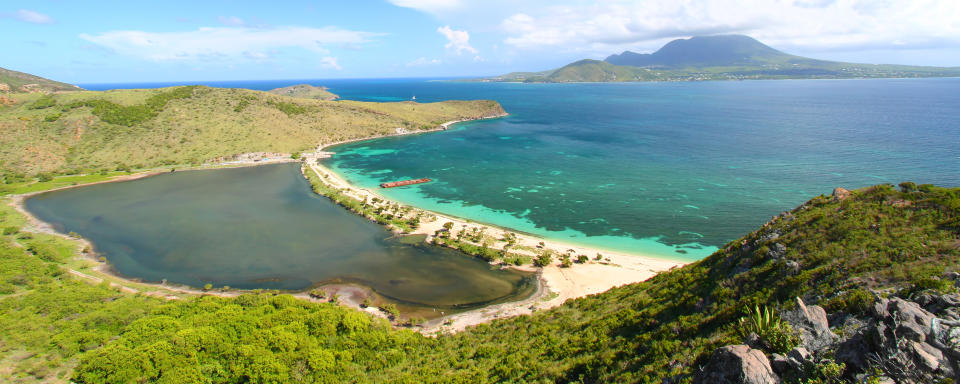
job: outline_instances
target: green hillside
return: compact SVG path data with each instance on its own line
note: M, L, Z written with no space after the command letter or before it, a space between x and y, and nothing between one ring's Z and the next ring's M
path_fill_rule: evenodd
M270 152L289 153L315 148L318 144L396 133L398 128L410 131L435 128L446 121L504 113L500 105L492 101L452 101L433 103L375 103L348 101L326 101L280 96L258 91L191 86L173 88L95 92L87 91L48 95L19 93L10 95L16 104L0 107L0 172L31 175L42 172L76 173L102 169L155 167L179 164L199 164L218 157L253 152Z
M279 88L267 91L276 95L323 100L335 100L339 98L339 96L331 92L325 87L320 87L303 84Z
M384 320L331 304L317 304L267 292L234 298L196 297L170 302L79 281L62 270L75 249L67 239L18 231L24 219L9 208L0 208L0 227L5 227L0 245L0 380L11 382L207 382L222 383L245 382L445 382L475 383L492 382L691 382L717 347L749 341L739 322L757 306L771 309L775 320L794 309L796 296L825 308L833 331L847 344L859 342L855 335L874 325L874 302L897 298L926 303L947 300L946 308L923 307L948 321L960 308L960 299L949 305L957 290L956 274L960 261L960 190L904 183L899 191L888 184L811 200L696 263L662 273L643 283L617 288L527 316L500 320L453 335L425 337L407 330L392 330ZM818 350L800 367L783 374L787 382L824 383L902 374L903 366L870 360L863 369L840 357L838 342ZM760 326L760 338L750 343L771 358L798 345L797 328ZM946 379L944 365L939 373L918 367L907 373L931 382Z
M950 77L960 76L960 67L947 68L914 66L861 64L818 60L788 54L770 47L748 36L736 35L696 37L671 41L659 50L650 54L641 54L629 51L607 57L605 61L591 60L581 60L557 69L539 72L517 72L482 80L489 81L564 82L691 81L765 79L804 79Z
M44 93L83 90L75 85L58 82L33 75L16 71L0 68L0 94L5 93L28 92L39 92Z

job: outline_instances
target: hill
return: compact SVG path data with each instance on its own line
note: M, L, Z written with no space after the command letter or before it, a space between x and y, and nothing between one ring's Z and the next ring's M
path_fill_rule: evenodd
M0 67L0 93L32 92L49 93L53 92L76 91L82 89L74 85L58 82L29 74L6 69Z
M205 296L169 301L84 282L64 271L78 248L70 239L24 231L24 218L5 204L0 205L0 291L0 373L3 380L92 383L115 382L532 382L705 383L740 366L719 361L732 353L748 352L765 379L799 383L880 382L886 377L902 382L944 382L955 377L960 346L960 274L960 189L902 183L899 191L889 184L817 197L729 244L702 261L659 274L648 281L569 301L561 307L478 326L457 334L430 337L391 328L386 321L352 309L262 291L231 298Z
M182 164L200 164L217 158L252 152L270 152L289 153L315 148L318 144L409 131L432 129L447 121L502 114L500 105L492 101L452 101L433 103L378 103L347 101L327 101L281 96L259 91L188 86L145 90L84 91L49 95L20 93L8 96L16 103L0 108L0 170L10 175L31 175L42 172L74 173L121 168L144 168Z
M673 40L652 54L640 54L629 51L607 57L604 61L620 66L655 67L674 68L697 67L761 66L771 64L811 63L813 60L787 54L770 47L750 37L742 35L720 35L718 36L700 36L687 39Z
M283 96L305 98L323 100L335 100L339 98L339 96L331 92L325 87L320 87L303 84L277 88L267 92Z
M489 81L563 82L684 81L763 79L808 79L918 77L937 77L960 76L960 67L947 68L914 66L859 64L818 60L788 54L770 47L750 37L741 35L716 35L673 40L654 53L642 54L629 51L609 56L602 62L595 60L581 60L557 69L538 72L517 72L482 80Z

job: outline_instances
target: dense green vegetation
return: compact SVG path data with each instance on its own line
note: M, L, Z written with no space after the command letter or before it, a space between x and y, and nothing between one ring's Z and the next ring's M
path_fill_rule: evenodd
M258 152L289 153L314 149L318 144L395 133L401 128L410 131L434 128L447 121L502 114L502 108L494 101L453 101L433 103L374 103L347 101L326 101L286 97L258 91L187 86L152 90L118 90L103 92L75 92L45 95L21 93L8 95L14 104L0 107L0 179L15 179L21 174L31 177L43 172L61 174L92 173L106 170L198 165L208 161L229 159L238 154Z
M890 65L858 64L817 60L783 53L747 36L737 35L705 36L674 40L652 54L640 54L628 51L610 56L603 61L595 60L581 60L557 69L538 72L518 72L487 79L497 81L552 82L618 82L641 81L686 81L746 79L860 78L911 77L947 77L960 76L960 68L948 68Z
M744 341L740 320L760 316L755 325L772 339L788 335L770 314L792 307L793 297L824 306L833 314L860 313L872 300L870 289L886 288L887 294L908 294L928 290L957 291L940 276L960 266L960 190L904 183L899 190L887 184L854 192L850 198L817 197L697 263L662 273L643 283L616 288L602 294L573 300L558 308L479 326L461 333L430 338L406 331L396 331L366 314L330 304L311 303L265 292L233 298L202 297L166 302L78 281L63 271L64 263L76 249L68 239L22 232L23 217L8 208L0 210L0 227L5 227L0 246L0 381L139 382L339 382L660 382L666 378L685 383L716 347ZM839 366L824 367L809 374L835 376Z

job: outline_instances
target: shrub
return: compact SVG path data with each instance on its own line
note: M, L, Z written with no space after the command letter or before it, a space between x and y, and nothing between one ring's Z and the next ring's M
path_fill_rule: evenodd
M745 339L752 334L756 334L769 350L773 352L784 353L788 352L799 344L799 339L795 334L791 326L781 319L768 307L755 306L753 311L747 310L747 316L741 317L739 321L741 336Z
M538 267L544 267L550 264L551 263L553 258L551 252L548 251L543 253L536 257L534 261L534 265Z
M2 235L12 235L18 233L19 229L19 228L11 226L4 228L2 233L4 234Z
M54 99L50 94L42 96L27 107L28 109L32 109L34 110L39 109L43 109L51 107L57 104Z

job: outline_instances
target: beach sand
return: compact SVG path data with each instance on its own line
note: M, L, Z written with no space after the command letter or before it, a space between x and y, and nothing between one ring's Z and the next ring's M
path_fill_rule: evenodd
M543 268L538 268L528 265L510 268L535 271L539 270L542 287L531 298L477 309L429 321L421 328L421 332L428 334L438 332L457 332L467 327L495 319L527 314L537 310L559 306L567 300L603 292L614 287L643 281L662 271L686 264L681 261L663 259L652 255L625 253L587 247L534 236L414 207L423 212L436 216L436 220L421 223L419 227L408 234L426 235L428 240L449 221L455 225L449 232L455 233L464 228L482 228L485 234L494 238L502 238L505 233L514 233L518 243L512 251L532 255L530 251L519 251L515 248L539 249L542 241L542 248L551 250L558 255L572 251L577 255L587 255L591 260L582 264L574 263L570 268L561 268L559 258L555 257L553 263ZM307 158L307 171L316 173L323 182L360 201L377 198L391 204L404 204L390 200L372 190L353 186L337 174L316 161L319 156L314 155ZM318 149L318 153L329 156L330 152L324 152L326 146ZM499 249L505 242L496 242L492 246ZM602 261L594 260L597 253L602 255Z
M526 265L509 267L523 270L539 272L539 284L534 294L522 300L494 305L434 319L415 329L428 335L440 332L454 332L496 319L528 314L534 311L559 306L568 300L602 292L614 287L643 281L664 270L683 265L681 261L663 259L650 255L622 253L570 244L512 231L413 207L434 216L435 220L424 222L412 234L426 235L429 239L448 222L454 222L453 233L465 228L483 228L486 235L499 239L506 233L514 233L517 243L512 251L532 255L530 251L516 248L538 249L542 247L553 251L558 255L571 251L577 255L587 255L591 259L585 264L574 263L570 268L561 268L557 256L552 264L542 268ZM195 288L153 283L144 283L117 275L107 264L97 260L96 254L81 251L93 245L83 239L73 239L78 241L78 256L98 264L86 272L67 268L69 273L83 280L99 283L105 280L122 291L173 299L195 295L237 296L246 292L237 289L205 291ZM390 203L396 203L370 190L353 186L337 174L317 163L318 158L329 156L323 149L332 145L375 138L367 138L319 145L315 153L305 154L306 172L314 172L329 185L358 200L378 198ZM11 196L11 204L29 219L24 231L47 233L68 237L55 231L50 225L37 219L23 208L23 202L27 197L47 191ZM296 160L279 157L265 161L239 160L188 168L182 171L263 165ZM357 298L362 288L329 287L346 290L340 304L383 316L374 308L361 309ZM157 170L151 170L98 182L114 182L131 180L168 172ZM413 131L399 131L391 136L422 133L447 129L453 124L468 120L459 120L445 123L433 130ZM324 301L311 298L306 291L293 295L308 301ZM60 188L73 188L97 183L90 183ZM497 242L492 246L500 248L505 243ZM598 261L593 258L602 253L602 260Z

